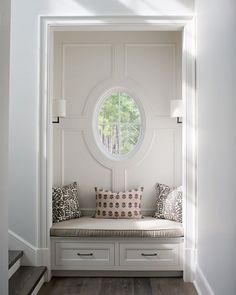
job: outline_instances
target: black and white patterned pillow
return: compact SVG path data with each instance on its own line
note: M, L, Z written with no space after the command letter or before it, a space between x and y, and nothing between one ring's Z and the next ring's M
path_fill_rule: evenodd
M74 182L73 183L62 187L54 187L52 190L53 219L53 223L64 221L70 219L77 218L81 217L81 213L79 205L78 194L78 189L77 184L78 183Z
M172 188L166 185L157 183L156 186L156 192L157 200L156 205L157 207L153 217L161 219L166 219L179 222L182 222L182 186L176 188Z

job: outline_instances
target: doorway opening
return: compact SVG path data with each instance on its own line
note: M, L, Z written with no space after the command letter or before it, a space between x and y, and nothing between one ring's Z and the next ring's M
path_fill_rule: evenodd
M144 125L145 132L142 143L132 156L121 160L129 167L140 161L141 156L149 151L150 144L153 140L153 126L155 120L149 116L152 108L146 99L141 98L153 97L153 93L147 93L145 88L136 82L139 77L132 78L131 75L137 73L135 58L139 61L138 51L139 47L144 45L137 41L127 43L124 60L128 61L128 54L131 60L129 67L125 67L125 77L120 78L119 74L122 70L113 55L111 42L103 42L99 44L87 40L87 47L79 41L79 55L90 53L90 61L94 63L99 62L92 59L94 50L100 55L100 68L104 77L100 77L101 71L93 73L100 82L95 81L95 86L86 94L82 91L79 96L87 99L81 108L74 99L69 109L71 122L66 121L65 129L74 131L65 133L61 132L60 126L52 125L51 108L52 98L61 98L66 99L66 95L73 99L74 93L67 92L76 89L76 80L73 81L73 68L74 64L70 57L76 54L74 42L70 40L66 42L61 39L63 50L62 60L63 71L63 80L62 87L55 87L55 41L62 38L68 38L68 31L71 36L77 34L80 38L83 33L85 39L92 34L98 36L100 32L104 35L112 34L135 35L139 32L144 35L144 33L164 35L172 34L181 35L181 76L179 94L184 104L183 124L175 130L181 130L182 143L181 180L183 186L185 243L184 279L192 282L194 273L195 239L196 183L196 111L194 65L195 64L194 25L192 19L161 19L131 18L127 19L113 18L89 18L85 19L47 18L42 17L41 22L41 62L42 60L40 93L41 99L41 149L40 153L41 163L40 213L39 218L41 248L50 248L50 239L49 232L52 222L52 210L51 189L57 176L62 184L67 181L64 173L57 175L58 167L55 167L55 149L55 141L61 142L62 138L80 145L84 139L90 153L100 164L112 170L117 180L110 186L115 190L122 190L127 188L127 181L122 183L119 173L128 173L122 170L119 161L110 158L98 148L97 141L94 135L94 114L102 93L115 87L129 90L140 103L142 116L147 118ZM162 57L173 49L173 42L163 42L169 45L164 48L148 41L145 46L154 53L158 50L163 50ZM75 121L82 135L81 140L75 138L73 132L77 132L74 127ZM159 112L158 124L163 124L164 116ZM110 177L107 171L104 171L104 179L115 179L114 176ZM85 207L90 210L89 198L85 199ZM65 80L68 79L69 87L63 88ZM65 159L62 160L60 165L64 165L61 170L65 169ZM108 62L113 63L114 67L109 68ZM83 68L84 74L90 70ZM86 125L88 132L82 130ZM57 89L62 92L58 95ZM55 133L59 134L56 140ZM65 68L70 64L70 69ZM166 104L162 107L165 111ZM115 168L110 168L113 163ZM105 182L104 186L110 185ZM69 156L72 151L68 151ZM79 114L74 110L78 110Z

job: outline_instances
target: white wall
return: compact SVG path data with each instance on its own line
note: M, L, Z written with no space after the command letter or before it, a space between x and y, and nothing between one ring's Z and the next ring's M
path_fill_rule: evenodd
M198 202L198 236L197 273L196 282L201 289L203 295L209 294L210 288L217 295L234 295L236 291L236 258L235 254L236 236L236 192L235 188L236 166L236 117L235 113L236 107L236 78L235 74L236 64L235 54L236 50L236 2L232 0L220 0L214 1L196 0L197 16L197 41L198 45L197 68L198 116L199 131ZM204 282L204 277L208 284L208 291Z
M182 37L182 32L121 32L56 32L54 39L54 98L64 98L67 102L67 115L65 119L61 119L59 124L54 124L54 180L54 185L61 185L75 181L79 183L80 201L81 209L95 210L94 186L98 186L117 191L130 189L140 186L144 186L142 205L144 212L154 211L156 201L155 194L155 183L159 182L174 186L182 185L182 125L176 123L176 118L170 118L170 99L181 98ZM145 136L137 152L127 159L120 161L110 159L100 150L92 133L91 122L94 118L93 113L102 95L108 91L117 87L124 88L138 99L140 104L144 109L143 121L147 120ZM88 138L87 133L91 133L92 143Z
M8 295L8 237L7 232L8 228L7 205L7 200L8 192L7 188L8 180L8 139L9 101L9 62L10 40L10 8L11 0L5 0L0 2L0 73L0 136L1 140L0 145L0 197L1 201L0 210L0 275L0 293L3 295Z
M11 93L10 116L10 180L11 184L10 191L10 215L9 222L11 230L35 246L39 246L39 231L37 223L37 219L39 214L37 204L39 197L38 193L39 185L38 179L39 175L38 171L39 165L38 159L39 119L39 15L54 15L58 16L63 15L83 16L114 15L177 15L181 16L192 15L193 11L193 0L168 0L163 1L147 0L132 1L122 0L106 0L102 1L88 0L36 0L32 1L22 0L23 1L13 0L12 5L11 67Z

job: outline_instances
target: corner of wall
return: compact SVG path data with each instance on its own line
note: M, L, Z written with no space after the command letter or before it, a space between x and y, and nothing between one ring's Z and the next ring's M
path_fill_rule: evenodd
M195 278L195 270L196 272L195 263L195 249L193 248L185 248L184 259L184 281L187 282L193 282Z
M199 265L197 263L196 268L195 278L194 282L193 282L198 294L201 295L215 295L215 294L212 289L210 285L202 271Z
M8 229L8 241L9 249L12 250L22 250L24 254L22 258L22 265L31 266L47 266L48 269L50 269L50 249L48 248L38 248L34 246L22 238L12 231Z

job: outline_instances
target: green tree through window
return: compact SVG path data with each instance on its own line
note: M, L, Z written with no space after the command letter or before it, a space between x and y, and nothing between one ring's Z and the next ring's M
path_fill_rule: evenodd
M124 156L131 152L137 144L140 137L141 129L141 117L139 109L136 103L132 97L124 92L114 92L106 98L100 109L98 117L98 126L99 134L101 141L105 147L108 152L115 156Z

